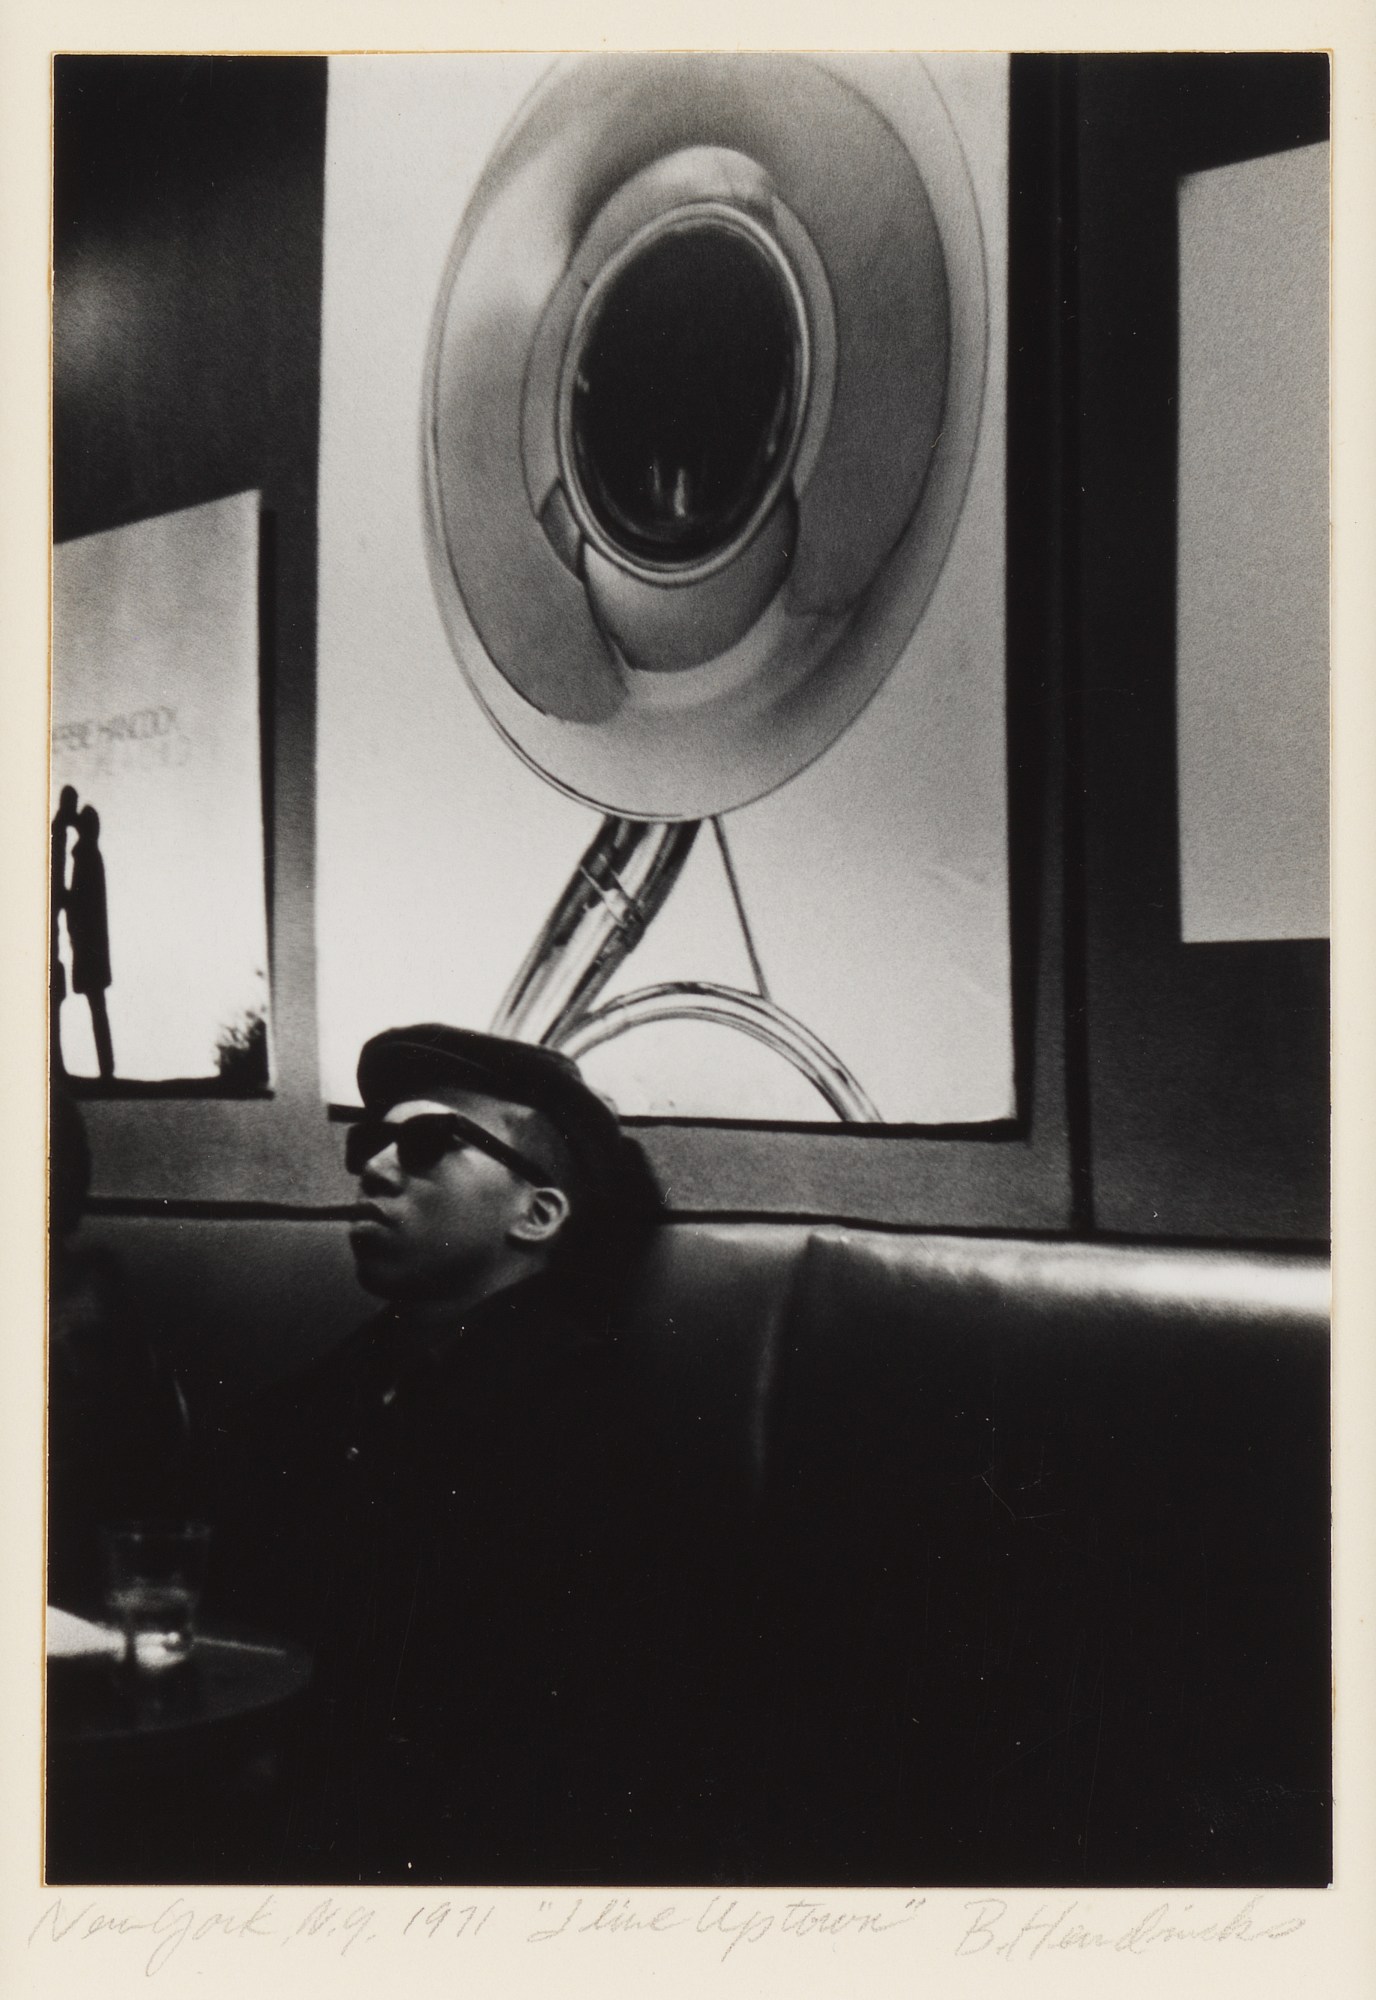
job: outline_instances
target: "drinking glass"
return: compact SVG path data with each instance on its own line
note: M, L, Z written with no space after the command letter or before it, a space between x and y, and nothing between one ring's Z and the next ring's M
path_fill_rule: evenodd
M158 1672L186 1660L193 1646L195 1615L203 1588L211 1529L200 1522L172 1525L131 1521L103 1529L106 1580L105 1603L108 1613L124 1632L124 1663L139 1671Z

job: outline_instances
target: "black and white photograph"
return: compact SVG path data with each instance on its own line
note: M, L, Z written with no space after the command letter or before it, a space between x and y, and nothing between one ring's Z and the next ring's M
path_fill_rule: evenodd
M749 1892L822 1884L837 1913L964 1889L966 1956L1017 1943L1004 1893L1136 1891L1180 1925L1192 1891L1232 1891L1246 1936L1335 1878L1330 1281L1330 392L1333 56L1320 45L1235 52L55 53L52 62L51 518L47 986L48 1223L42 1884L73 1906L97 1884L422 1892L432 1925L497 1890L683 1892L719 1911Z

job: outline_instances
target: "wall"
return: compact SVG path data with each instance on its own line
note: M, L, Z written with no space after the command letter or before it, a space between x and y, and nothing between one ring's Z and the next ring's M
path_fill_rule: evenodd
M1186 945L1181 942L1175 737L1176 398L1178 379L1177 178L1187 173L1328 136L1328 62L1325 56L1085 61L1077 82L1077 402L1079 610L1072 667L1078 685L1074 754L1084 790L1078 861L1085 871L1084 1042L1092 1221L1103 1230L1170 1236L1321 1238L1327 1231L1328 1067L1328 950L1320 940Z
M263 773L277 1099L265 1102L90 1103L87 1110L100 1190L127 1197L325 1195L330 1182L321 1157L314 1000L313 817L316 472L325 75L324 61L61 57L55 71L54 535L58 541L256 487L262 491L261 602Z
M1181 947L1175 902L1173 654L1174 441L1168 411L1174 348L1174 175L1230 152L1312 136L1324 101L1309 59L1271 59L1264 89L1211 62L1016 61L1011 100L1008 677L1017 1114L998 1127L870 1136L651 1125L641 1135L680 1212L788 1214L962 1229L1089 1230L1212 1238L1322 1238L1326 1228L1326 957L1318 945ZM325 73L318 61L61 58L57 67L55 535L76 535L255 485L263 491L264 780L279 1090L269 1102L88 1105L102 1205L246 1214L327 1204L348 1194L317 1083L312 887L316 461Z

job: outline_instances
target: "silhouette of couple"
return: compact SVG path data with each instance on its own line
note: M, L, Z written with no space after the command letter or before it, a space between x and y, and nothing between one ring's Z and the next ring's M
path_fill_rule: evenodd
M50 928L50 1020L53 1073L65 1076L61 1042L60 1010L67 991L66 973L59 953L59 915L65 915L72 967L71 990L86 997L89 1005L100 1076L106 1082L115 1076L115 1060L104 994L112 982L104 862L99 845L99 815L91 804L78 808L78 792L70 784L62 788L57 812L52 822ZM76 832L68 873L68 830Z

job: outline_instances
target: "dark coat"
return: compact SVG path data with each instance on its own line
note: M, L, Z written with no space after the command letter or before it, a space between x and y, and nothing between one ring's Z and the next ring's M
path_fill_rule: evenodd
M67 902L67 833L72 822L60 814L52 822L50 840L50 979L54 998L59 1001L65 998L67 989L65 970L60 957L59 917Z
M73 848L71 876L65 903L72 956L72 989L79 994L101 993L112 984L105 870L97 840L89 834L80 833Z
M225 1560L238 1566L254 1621L303 1640L315 1655L315 1681L289 1778L280 1850L267 1861L273 1880L505 1882L624 1879L644 1853L636 1813L647 1762L654 1764L656 1670L649 1516L637 1499L618 1355L564 1312L549 1281L536 1280L495 1296L427 1345L395 1310L381 1313L301 1380L261 1401L250 1415L238 1478L238 1529L227 1519ZM244 1493L256 1494L257 1527L245 1528Z

